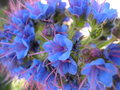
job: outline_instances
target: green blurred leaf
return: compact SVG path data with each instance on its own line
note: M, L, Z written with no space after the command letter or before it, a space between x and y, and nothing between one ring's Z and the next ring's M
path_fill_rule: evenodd
M4 10L0 10L0 17L5 18L6 18L6 14L2 11ZM1 19L0 20L0 29L2 29L4 24L5 24L5 21ZM4 9L6 9L5 7Z
M101 36L102 30L101 28L97 28L97 29L92 30L92 32L90 32L90 35L92 39L97 39Z

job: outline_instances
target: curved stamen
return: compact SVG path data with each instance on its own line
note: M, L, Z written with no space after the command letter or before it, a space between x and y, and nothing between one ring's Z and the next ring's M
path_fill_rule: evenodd
M104 67L99 66L95 66L99 69L110 73L112 73L112 71Z
M13 51L11 52L6 54L2 56L0 56L0 59L5 57L15 52Z
M120 55L111 54L113 55L110 55L116 57L120 58Z
M53 71L49 74L45 80L45 84L46 83L50 76L55 72L56 68L54 69L53 70Z
M82 81L78 89L79 90L83 89L82 88L82 87L87 79L87 77L85 77Z
M46 51L41 51L36 53L30 54L27 55L30 56L41 54L46 53Z

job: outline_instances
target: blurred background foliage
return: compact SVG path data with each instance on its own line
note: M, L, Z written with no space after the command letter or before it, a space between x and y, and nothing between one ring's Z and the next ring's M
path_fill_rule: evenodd
M3 11L8 5L8 1L10 0L0 0L0 17L4 17L5 19L6 16L3 12ZM0 19L0 29L2 29L3 25L5 22L4 21Z

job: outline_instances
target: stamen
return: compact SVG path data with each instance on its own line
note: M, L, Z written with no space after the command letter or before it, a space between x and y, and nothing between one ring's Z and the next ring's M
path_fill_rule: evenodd
M75 88L77 88L77 86L75 86L70 80L70 85ZM78 90L79 90L79 89L78 88Z
M92 67L90 66L86 67L85 66L82 70L82 71L86 69L90 69Z
M56 61L52 62L49 63L45 65L47 66L50 65L56 62Z
M55 81L56 83L57 77L57 68L55 73L54 71L55 75L54 83Z
M43 62L42 66L44 67L45 63L48 59L48 55Z
M5 54L7 55L0 56L0 59L6 57L6 56L11 54L15 52L14 51L12 52Z
M60 69L60 72L65 79L67 79L65 75L62 70L62 66L63 67L61 63L58 68Z
M0 44L2 44L5 45L3 44L12 45L12 43L0 42Z
M8 39L10 41L14 42L14 40L13 40L8 37L5 38Z
M79 90L83 89L82 88L82 87L87 79L87 77L85 77L82 81L78 89Z
M45 80L46 83L47 81L51 75L55 72L56 68L54 69L53 70L50 74L49 74Z
M19 4L30 12L33 12L23 4L18 0Z
M49 41L41 32L40 34L45 40Z
M6 33L9 33L16 36L18 35L10 31L7 31L10 29L7 29Z
M16 58L16 54L12 59L11 61L12 61Z
M26 90L28 89L27 81L25 81L24 84L24 86L23 86L25 89Z
M96 83L96 78L97 74L96 76L96 70L94 68L92 72L91 71L92 76L91 74L92 78L91 76L92 80L90 84L90 90L93 90L92 88L94 87L94 89L95 90L96 90L95 81ZM92 84L93 84L93 85L92 86Z
M68 34L65 32L60 32L57 34Z
M11 51L15 49L11 48L9 49L5 52L1 54L0 55L1 56L2 56ZM5 49L3 48L2 48L0 49Z
M111 50L110 52L120 53L120 50Z
M63 86L62 77L60 74L60 77L61 87L63 90Z
M28 54L28 56L31 56L41 54L46 53L46 51L42 51L40 52L35 53L31 54Z
M120 58L120 55L111 54L113 55L110 55L116 57Z
M95 66L99 69L110 73L112 73L112 71L104 67L99 66Z

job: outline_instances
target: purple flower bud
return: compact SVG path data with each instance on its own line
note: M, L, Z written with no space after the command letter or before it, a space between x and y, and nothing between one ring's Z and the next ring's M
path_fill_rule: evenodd
M90 51L90 56L95 57L100 57L102 53L100 49L96 48L92 49Z
M82 54L85 55L89 55L90 51L88 48L86 48L82 50Z
M112 29L112 33L116 38L120 39L120 28L116 28L118 27Z

